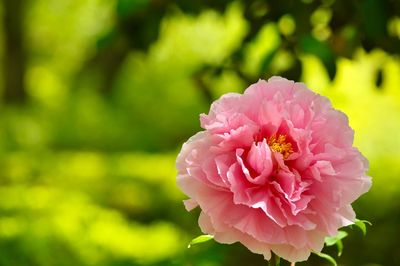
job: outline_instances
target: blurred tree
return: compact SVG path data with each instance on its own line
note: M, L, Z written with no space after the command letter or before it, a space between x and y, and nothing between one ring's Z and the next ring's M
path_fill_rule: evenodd
M371 162L371 174L374 178L374 187L356 206L358 215L374 223L366 239L354 233L345 241L345 251L340 260L345 265L400 265L398 238L400 218L399 212L400 140L397 135L400 128L400 64L399 59L400 13L399 0L288 0L284 1L170 0L38 0L34 1L3 0L1 14L4 20L4 52L1 45L1 59L5 58L4 76L20 86L6 85L6 103L18 103L29 95L32 105L2 107L0 118L0 240L0 265L76 266L101 265L119 266L236 265L266 265L262 256L255 255L239 244L231 246L210 243L189 250L185 248L190 238L200 233L196 221L198 213L187 214L181 203L183 196L176 188L174 163L178 145L199 130L198 114L208 110L210 101L226 92L239 92L256 79L273 75L280 75L297 80L301 79L311 88L331 99L334 106L347 114L356 133L355 143ZM298 265L322 265L318 256ZM23 74L26 63L27 96L23 87ZM71 91L70 87L74 85L82 89Z
M160 24L168 9L167 7L174 1L146 0L117 0L115 11L116 15L116 22L113 29L98 41L98 52L88 59L78 75L78 80L86 74L95 71L99 72L100 82L100 91L107 94L111 91L116 77L125 59L131 50L145 50L157 39Z
M4 77L4 98L6 103L21 103L25 101L26 95L24 86L25 66L25 57L23 25L24 17L24 8L26 4L26 1L20 0L3 0L4 42L4 59L3 63Z
M208 101L212 100L211 91L204 79L208 76L218 76L225 70L233 71L246 82L252 82L262 76L267 76L279 74L291 79L299 80L302 72L302 66L299 58L299 54L310 54L319 58L325 67L332 81L336 73L336 57L351 57L357 47L361 46L368 50L372 48L380 48L390 53L398 54L400 50L400 40L388 34L387 27L389 19L400 14L400 5L398 1L389 0L337 1L333 0L273 1L250 0L242 3L244 17L249 24L249 31L241 44L226 61L213 65L205 65L193 72L193 78L199 90ZM104 92L110 92L120 68L130 51L137 50L145 51L157 38L162 19L178 9L188 14L198 14L206 9L213 9L219 12L224 12L231 1L224 0L214 1L200 1L118 0L115 11L117 19L113 30L98 41L98 52L82 67L81 74L97 71L97 77L101 77L100 90ZM264 55L260 67L257 71L250 73L244 69L247 47L251 43L259 36L263 28L271 21L278 24L280 39L280 44ZM277 70L272 68L271 64L279 52L286 52L294 59L285 69Z

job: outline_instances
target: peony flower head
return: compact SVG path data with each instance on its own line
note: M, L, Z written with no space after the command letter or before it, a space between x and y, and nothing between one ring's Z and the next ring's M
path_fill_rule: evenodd
M203 131L196 134L186 142L177 158L177 183L180 188L190 199L184 201L187 211L200 206L199 226L204 233L213 235L215 240L221 243L229 243L240 242L254 253L264 254L265 259L270 260L272 252L289 261L294 262L306 260L312 251L320 252L323 247L325 236L334 236L339 228L353 223L356 216L350 204L371 187L371 178L367 176L368 162L353 145L353 131L349 126L346 115L334 109L328 99L311 91L302 83L296 83L280 77L273 77L267 81L261 80L247 88L243 94L228 93L213 103L208 115L202 114L200 118Z

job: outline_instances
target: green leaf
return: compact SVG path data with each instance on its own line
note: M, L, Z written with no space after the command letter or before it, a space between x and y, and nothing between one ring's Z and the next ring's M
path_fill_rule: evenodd
M325 242L326 246L330 246L334 245L339 241L348 236L348 233L344 231L339 230L336 236L331 237L327 237L325 238Z
M191 240L188 246L189 249L192 245L203 243L208 241L214 238L214 236L210 235L201 235Z
M364 237L365 236L367 232L366 225L367 224L371 226L372 224L372 223L366 220L362 220L356 219L354 223L363 233Z
M325 238L325 242L326 246L329 246L336 245L338 250L338 256L342 256L341 255L343 251L343 244L342 239L348 236L348 233L344 231L339 230L336 236L331 237L327 237Z
M338 251L338 256L340 257L342 255L343 249L343 242L340 240L338 240L336 244Z
M312 252L315 254L322 258L323 258L332 264L332 265L337 266L336 260L334 258L327 254L320 252Z
M271 258L268 262L268 265L273 266L279 266L281 265L280 261L281 263L281 258L277 255L273 253L272 254Z

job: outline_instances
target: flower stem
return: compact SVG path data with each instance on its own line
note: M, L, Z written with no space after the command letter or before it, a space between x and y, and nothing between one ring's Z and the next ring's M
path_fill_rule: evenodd
M272 266L280 266L280 257L275 254L272 254L270 261L269 259L269 264L267 265Z

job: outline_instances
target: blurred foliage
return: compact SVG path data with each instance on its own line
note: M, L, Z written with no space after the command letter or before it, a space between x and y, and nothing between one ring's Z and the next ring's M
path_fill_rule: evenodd
M400 2L395 0L327 0L247 1L89 0L34 0L22 2L20 38L10 37L7 29L19 26L5 15L17 1L3 0L0 40L1 76L0 151L0 265L30 265L34 266L69 265L85 266L94 265L126 266L133 265L266 265L262 256L252 254L239 244L227 246L210 242L187 249L190 239L201 234L197 224L198 210L187 214L181 202L184 197L175 186L175 157L184 141L199 129L198 114L208 110L210 102L226 92L240 92L257 79L277 75L306 82L309 87L331 99L334 106L346 113L355 132L355 144L370 159L370 171L374 184L370 192L354 204L359 217L373 222L366 237L354 230L343 240L344 250L339 262L348 265L400 265L400 250L397 239L400 234L400 137ZM313 255L308 262L297 265L323 265L324 261ZM15 53L23 53L25 58L11 67ZM23 82L10 83L6 80L22 74ZM335 257L337 253L336 247L328 247L325 252ZM24 45L9 46L22 40Z

